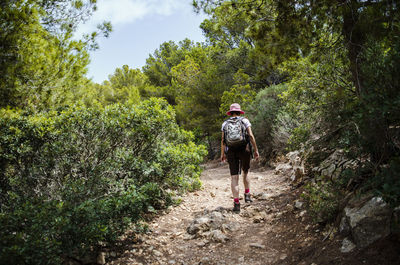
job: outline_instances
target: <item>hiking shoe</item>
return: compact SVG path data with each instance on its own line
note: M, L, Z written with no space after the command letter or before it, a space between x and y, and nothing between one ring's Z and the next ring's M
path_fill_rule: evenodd
M247 193L244 194L245 200L246 203L250 203L254 201L251 199L250 193L245 194Z
M236 203L234 202L233 212L238 213L240 212L240 203Z

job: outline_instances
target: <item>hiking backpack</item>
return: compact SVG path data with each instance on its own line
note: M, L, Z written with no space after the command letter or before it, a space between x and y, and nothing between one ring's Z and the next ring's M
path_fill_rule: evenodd
M235 147L242 146L246 145L248 141L245 127L242 121L243 117L238 117L237 119L233 119L231 118L227 120L225 125L223 129L224 133L224 138L225 144L229 147Z

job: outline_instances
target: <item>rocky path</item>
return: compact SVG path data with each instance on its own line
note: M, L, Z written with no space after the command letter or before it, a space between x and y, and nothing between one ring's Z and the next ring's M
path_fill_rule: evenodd
M230 188L229 168L216 162L207 164L202 176L203 188L199 191L187 194L183 197L180 205L171 209L151 222L149 226L151 232L134 238L127 235L122 251L109 253L106 258L108 264L253 264L299 264L303 265L330 264L391 264L369 258L377 256L376 249L355 253L362 256L356 258L354 254L344 254L339 251L341 239L330 229L312 223L300 200L298 200L301 189L291 186L288 178L280 174L275 174L274 170L262 168L256 169L249 173L251 180L251 191L254 196L254 202L246 205L241 197L241 204L242 208L239 215L232 212L232 200ZM242 182L240 188L241 194L244 190Z

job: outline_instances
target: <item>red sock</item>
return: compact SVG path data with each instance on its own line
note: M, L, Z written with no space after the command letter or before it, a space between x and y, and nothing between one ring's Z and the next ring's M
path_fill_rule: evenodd
M248 194L250 191L250 189L245 189L245 193Z
M237 203L239 203L239 198L234 198L234 202Z

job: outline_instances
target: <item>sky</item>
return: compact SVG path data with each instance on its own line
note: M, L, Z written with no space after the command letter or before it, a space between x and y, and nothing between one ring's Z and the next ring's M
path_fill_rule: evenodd
M203 42L205 39L200 28L200 23L207 17L203 14L197 15L191 6L192 0L97 0L98 9L89 21L78 29L77 35L96 30L96 25L104 21L111 21L113 27L113 31L108 38L99 38L98 42L101 48L91 53L91 61L87 76L97 83L101 83L105 80L107 80L109 75L114 73L115 69L121 67L126 64L131 68L137 68L141 69L145 64L147 58L164 42L172 40L178 42L186 38L190 39L196 42Z

